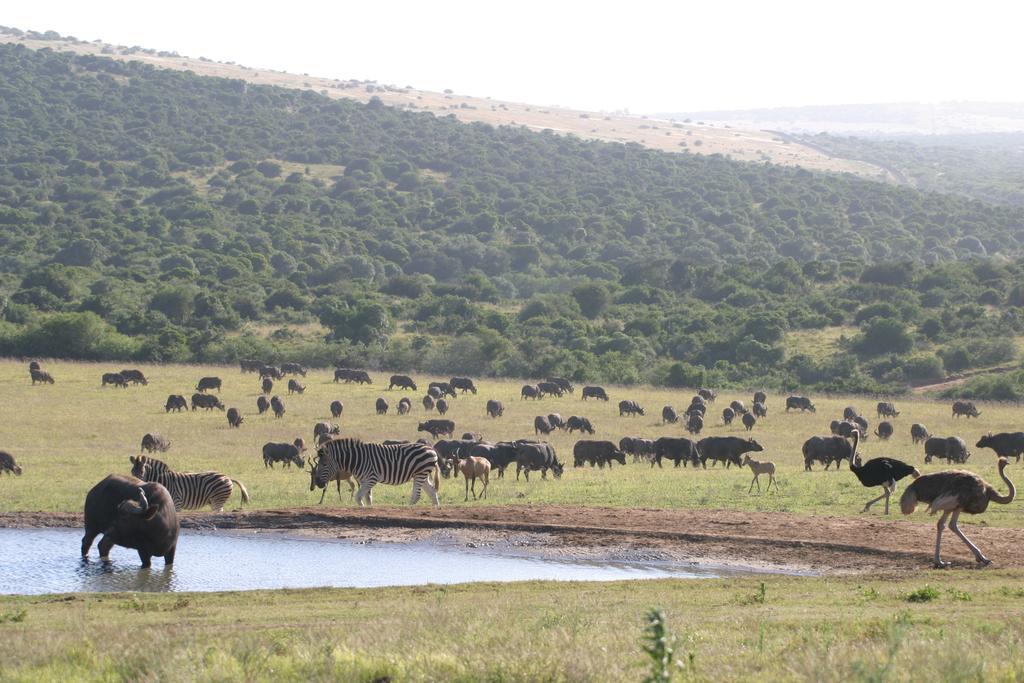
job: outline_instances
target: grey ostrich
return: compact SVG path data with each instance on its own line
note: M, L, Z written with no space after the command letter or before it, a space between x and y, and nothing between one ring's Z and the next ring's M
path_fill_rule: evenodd
M1015 486L1004 473L1008 460L1000 458L998 464L999 474L1010 490L1006 496L1001 495L978 475L964 470L952 470L923 475L914 480L906 489L900 500L901 511L906 515L913 513L919 502L927 503L930 515L942 510L942 515L937 524L937 530L934 563L936 568L946 568L950 563L942 561L940 556L942 532L948 517L950 529L970 548L980 566L988 565L991 561L962 533L957 524L960 513L979 514L986 510L990 501L1007 505L1015 499Z

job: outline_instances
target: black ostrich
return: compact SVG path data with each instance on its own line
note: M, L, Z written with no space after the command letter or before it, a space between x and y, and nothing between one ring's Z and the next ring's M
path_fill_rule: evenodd
M868 512L871 506L880 500L885 499L885 514L889 515L889 500L897 485L896 482L908 476L912 476L916 479L920 474L918 470L912 466L899 460L885 457L874 458L861 465L857 451L860 435L859 430L852 430L853 448L850 460L850 469L857 477L862 485L866 487L882 486L884 491L882 495L867 502L862 512Z

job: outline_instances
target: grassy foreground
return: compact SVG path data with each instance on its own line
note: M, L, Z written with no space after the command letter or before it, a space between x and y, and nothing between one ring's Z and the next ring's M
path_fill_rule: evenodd
M417 422L428 417L419 401L431 377L416 376L419 392L385 391L388 373L373 372L374 386L333 384L331 370L314 370L304 379L306 394L289 396L283 382L274 390L286 400L286 417L257 416L258 379L233 367L141 366L151 384L125 390L99 386L101 373L121 369L115 364L43 362L58 382L52 386L31 386L25 362L0 361L0 382L5 388L5 422L0 448L16 455L25 475L0 477L0 511L78 511L89 488L109 472L130 472L128 456L138 452L142 434L157 430L172 439L172 449L161 456L174 468L187 471L218 470L244 482L253 497L253 507L293 507L315 503L320 495L308 492L308 476L295 470L264 469L260 449L266 441L290 441L301 435L311 442L313 422L330 418L329 402L339 398L346 406L340 421L344 434L374 440L389 438L415 439ZM804 473L800 444L810 435L827 433L829 420L839 417L844 406L854 405L875 424L874 398L814 396L818 413L785 413L783 396L769 395L769 414L751 433L766 449L759 457L778 463L781 494L747 495L751 475L748 469L659 470L631 463L610 471L571 468L572 447L578 437L558 432L549 437L567 468L562 480L494 480L485 503L557 503L587 505L748 509L855 515L870 495L848 471ZM555 412L588 416L599 432L593 438L617 441L626 434L651 438L686 435L681 425L661 424L661 407L667 404L683 409L693 392L639 387L608 387L611 402L582 401L578 395L534 401L519 400L521 381L481 380L479 393L452 400L449 414L458 431L480 432L488 440L533 437L533 416ZM887 443L873 436L862 446L864 459L884 455L905 459L928 471L945 468L941 462L923 466L923 447L910 445L909 424L923 421L935 435L963 435L975 452L966 466L1000 487L993 452L973 449L973 444L983 433L1022 429L1020 407L1006 404L980 404L981 418L953 420L947 401L897 400L896 435ZM246 420L240 429L229 429L223 412L165 413L163 406L168 393L190 395L198 379L208 374L223 377L222 402L240 409ZM735 397L750 405L750 395L724 391L710 410L704 435L748 435L741 426L723 427L720 412ZM996 506L983 515L986 524L1008 526L1024 525L1018 505ZM378 486L374 492L375 504L406 504L411 487ZM463 505L462 481L442 481L442 504ZM646 409L647 417L618 417L617 402L625 398L637 400ZM485 402L492 397L505 402L505 416L495 420L485 417ZM413 413L399 417L393 410L402 395L413 399ZM374 414L375 398L386 397L393 408L386 417ZM1015 462L1009 470L1011 478L1019 476ZM340 504L333 491L327 501ZM237 492L228 506L238 506Z
M648 665L640 648L643 615L651 605L662 606L678 642L675 657L684 664L679 680L971 680L1020 681L1024 673L1024 573L1007 571L930 572L908 577L790 578L644 581L601 584L560 583L479 584L380 589L334 589L211 594L114 594L0 598L0 680L333 681L409 680L498 681L640 681Z

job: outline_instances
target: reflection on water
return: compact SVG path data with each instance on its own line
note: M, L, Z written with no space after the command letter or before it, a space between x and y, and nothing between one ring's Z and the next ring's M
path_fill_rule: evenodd
M556 580L592 581L655 578L710 578L743 573L716 567L697 567L668 562L609 562L542 558L441 547L429 544L358 544L340 540L285 537L273 534L234 534L182 531L174 566L165 568L161 558L153 558L152 569L141 569L136 551L115 546L107 563L98 559L95 544L88 560L80 559L81 529L0 529L0 594L33 594L62 592L163 591L210 591L317 587L365 587L487 581Z

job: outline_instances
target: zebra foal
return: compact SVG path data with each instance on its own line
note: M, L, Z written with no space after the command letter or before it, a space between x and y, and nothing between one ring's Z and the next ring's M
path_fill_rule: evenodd
M183 473L172 471L167 464L155 458L141 455L128 458L133 465L131 474L144 481L160 483L168 490L177 510L198 509L208 504L214 512L220 512L231 495L234 484L239 487L242 504L250 501L247 491L242 483L223 474L215 472Z
M364 498L368 505L372 505L372 488L378 483L400 485L412 479L413 487L410 504L414 504L419 500L421 489L425 488L435 507L440 507L438 495L439 479L438 457L436 451L430 446L418 443L383 444L377 443L365 443L355 439L336 439L321 446L318 450L315 463L310 468L311 479L310 490L325 488L328 482L336 480L343 474L348 474L360 483L355 496L356 503L362 508Z

